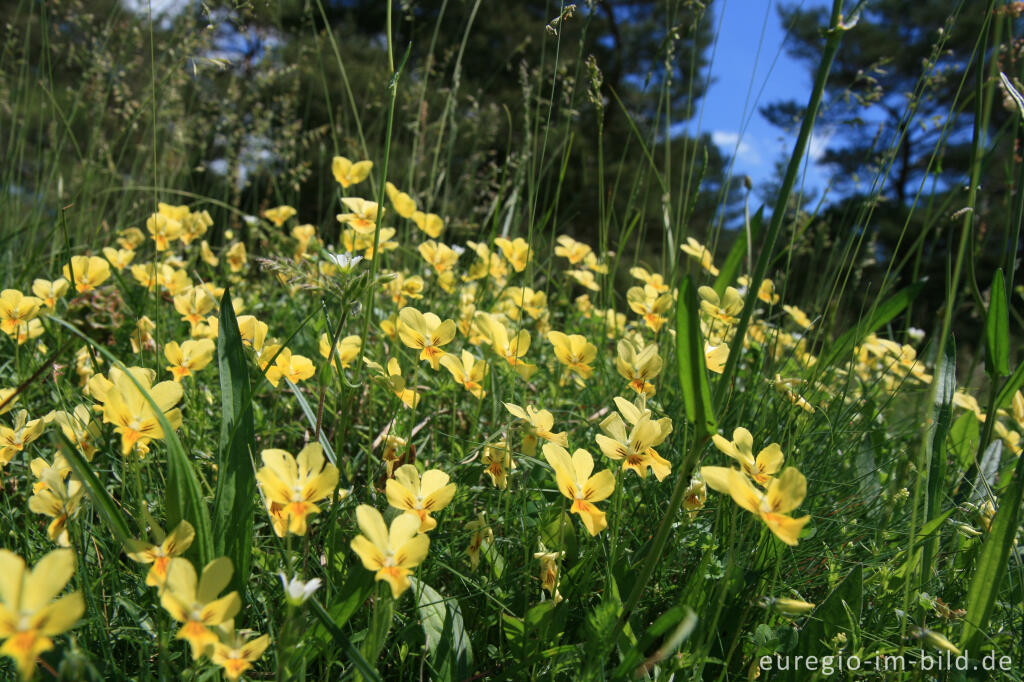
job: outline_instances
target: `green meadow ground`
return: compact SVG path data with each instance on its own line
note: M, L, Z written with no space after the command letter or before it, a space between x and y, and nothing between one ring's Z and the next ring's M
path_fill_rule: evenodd
M350 46L322 26L323 7L308 9L301 50L265 59L249 87L211 54L201 26L225 18L212 12L166 29L125 11L86 17L77 8L14 3L4 44L0 262L0 632L3 676L65 679L744 679L881 678L1020 679L1024 676L1024 565L1020 547L1024 468L1024 369L1015 339L1021 302L1012 250L999 269L984 267L984 192L966 191L952 207L924 196L915 215L943 215L941 228L911 232L872 274L873 240L851 226L871 219L872 200L819 215L800 205L795 187L835 52L848 29L834 10L793 153L762 210L740 210L729 227L701 211L729 198L703 177L716 171L697 140L664 141L675 84L660 81L654 121L633 116L617 93L602 93L602 63L584 58L567 25L588 20L590 11L533 27L545 46L538 64L523 67L521 101L489 102L487 92L461 93L450 71L413 68L386 24L385 40ZM981 78L968 108L982 121L1003 98L1017 132L1024 104L1011 79ZM464 146L506 117L523 125L498 160ZM196 165L210 130L236 144L218 177ZM976 187L990 141L975 134L962 173ZM471 16L445 56L456 68L475 35ZM624 135L607 157L603 124L613 114ZM594 179L588 192L574 185L578 153ZM946 259L941 283L920 274L931 258ZM122 53L115 35L128 37L149 54ZM317 107L331 118L321 129L302 123ZM597 117L593 129L562 105Z

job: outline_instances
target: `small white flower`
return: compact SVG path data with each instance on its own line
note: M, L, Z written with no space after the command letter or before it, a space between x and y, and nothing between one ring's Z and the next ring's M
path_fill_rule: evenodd
M332 253L328 252L328 258L335 264L344 271L350 270L362 260L363 260L363 256L355 256L349 252L337 253Z
M449 247L460 257L466 250L465 248L457 244L453 244Z
M259 222L259 217L247 214L242 216L243 220L246 224L250 226L257 225Z
M922 340L925 335L925 331L921 329L914 327L910 327L907 332L909 337L913 340L918 342Z
M322 584L320 579L314 578L307 582L300 581L296 575L289 581L285 574L282 572L278 574L285 592L288 603L293 606L299 606L309 599L313 594Z

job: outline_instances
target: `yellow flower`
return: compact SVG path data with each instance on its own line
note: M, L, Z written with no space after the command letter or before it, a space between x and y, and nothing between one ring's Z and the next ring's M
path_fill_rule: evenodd
M180 294L191 287L192 282L183 268L176 268L169 264L165 263L160 266L156 273L156 281L157 285L162 286L172 297Z
M268 360L277 354L274 364L268 367L261 361L261 368L266 369L266 378L273 386L277 387L281 378L286 378L293 383L298 383L313 376L315 372L315 367L310 359L301 355L293 355L289 348L283 348L278 354L276 346L266 346L260 355Z
M532 251L528 243L523 238L519 237L511 241L505 238L499 237L494 240L495 245L501 249L502 253L512 266L516 272L520 272L524 271L532 256Z
M757 298L763 302L774 305L779 302L780 298L776 292L774 282L768 278L762 280L757 293ZM744 287L749 287L750 279L746 276L742 276L738 278L738 283Z
M534 558L539 559L541 563L540 579L542 583L542 588L548 592L555 604L560 602L564 599L558 590L559 571L557 562L564 556L564 551L556 552L546 552L542 544L541 551L533 554Z
M176 429L181 425L182 417L180 410L174 407L183 396L182 385L172 381L165 381L152 385L156 374L151 370L132 366L127 373L117 368L112 368L109 373L110 386L102 397L96 396L103 404L104 422L115 424L115 430L122 437L122 451L126 456L137 444L144 453L150 440L163 439L165 435L150 404L128 374L134 377L154 401L172 427Z
M403 218L410 218L417 209L416 203L409 194L401 191L391 182L387 182L385 186L388 197L397 214Z
M642 395L653 396L656 391L655 386L646 380L656 377L662 369L663 362L658 352L658 344L650 344L643 347L638 354L632 342L622 339L617 343L617 350L616 367L620 375L629 382L629 387L637 393Z
M119 235L116 239L117 244L122 248L133 251L144 243L146 238L142 231L136 227L129 227L119 233Z
M505 359L525 381L537 371L537 366L521 360L530 348L530 334L522 328L510 342L508 331L503 323L490 314L482 312L476 312L475 319L479 324L481 331L489 340L495 352L501 357Z
M26 296L20 291L13 289L7 289L0 292L0 330L10 335L14 335L20 326L37 316L39 309L43 303L41 299L34 296Z
M164 354L170 365L165 368L172 373L174 381L179 382L185 377L206 367L212 361L215 345L211 339L185 340L180 346L177 342L171 341L164 346Z
M229 267L232 272L239 272L243 269L247 262L246 248L243 242L235 242L230 247L225 254Z
M585 243L579 242L566 235L560 235L555 242L559 245L555 247L554 254L568 259L569 263L573 265L583 262L587 255L592 253L591 247Z
M171 558L161 598L162 607L177 621L183 623L176 635L176 639L185 639L190 644L193 660L197 660L217 643L218 639L212 628L232 619L241 608L241 601L236 590L220 598L216 597L229 584L233 570L232 561L226 557L220 557L207 564L198 580L192 562L182 558Z
M219 263L219 259L213 253L207 241L203 240L200 244L200 257L204 262L212 267L216 267Z
M183 244L188 245L194 240L204 235L209 227L213 225L213 221L208 211L204 210L196 212L190 212L182 219L182 232L179 238Z
M281 227L286 221L297 213L296 209L288 205L282 205L274 208L268 209L264 212L264 217L278 227Z
M160 202L158 204L158 213L171 219L180 222L184 220L189 213L189 209L187 205L172 205Z
M386 478L392 478L395 465L399 463L405 456L404 452L401 458L397 455L398 449L405 449L408 445L406 440L392 434L389 434L385 439L384 448L381 454L381 459L385 462L386 468Z
M539 410L532 405L528 405L525 409L517 405L505 402L504 405L510 414L526 422L527 427L522 446L525 453L532 456L536 451L536 447L539 437L563 447L568 447L568 438L565 432L556 433L552 431L554 420L553 414L549 411L544 409Z
M688 236L687 243L681 246L682 251L698 261L702 268L703 268L713 276L719 276L719 270L714 266L712 256L709 250L694 238Z
M642 267L636 266L629 269L629 274L635 278L652 287L659 293L665 293L671 289L664 281L662 275L655 273L651 273Z
M27 445L38 438L41 434L45 425L44 420L40 419L28 420L28 411L21 410L16 414L13 428L0 425L0 467L9 463L15 454L22 451Z
M363 256L368 260L373 260L375 255L374 246L374 231L370 229L369 233L360 233L352 229L346 229L342 234L342 242L346 252L355 252L363 249ZM378 249L382 252L397 249L400 244L392 239L396 233L395 228L381 227L378 239Z
M76 478L69 479L66 486L60 471L51 467L41 470L40 482L46 486L38 490L29 499L28 504L30 511L48 516L53 519L46 529L48 537L62 547L70 547L67 531L67 521L76 515L80 507L84 492L81 481Z
M326 333L322 333L319 342L319 352L322 357L326 358L330 356L330 364L333 368L339 361L342 368L347 368L359 357L359 353L361 349L361 338L357 335L349 335L338 341L334 348L334 353L332 356L330 345L330 341Z
M102 250L103 255L114 269L119 272L129 266L135 255L134 250L126 249L115 249L111 247L104 247Z
M420 396L414 389L408 387L402 373L401 367L397 358L390 358L386 370L379 364L364 357L364 363L369 367L377 371L379 375L399 399L409 408L413 408L418 404Z
M418 251L427 264L434 268L438 274L444 273L454 267L457 263L459 257L459 253L443 243L438 243L431 239L419 244Z
M420 522L416 516L402 514L393 519L389 531L380 512L366 504L356 507L357 522L363 534L355 536L349 545L358 556L366 569L375 572L375 580L386 580L390 586L393 598L397 599L410 585L408 578L413 569L425 560L429 547L429 536L419 533Z
M502 301L507 304L503 309L511 320L520 320L522 311L524 311L534 319L541 319L547 312L547 294L543 291L536 291L527 287L508 287L504 293Z
M706 466L701 468L702 477L712 489L724 494L729 494L738 505L759 517L778 538L787 544L795 546L801 530L810 519L810 515L795 519L787 514L800 505L806 496L806 478L794 467L787 467L778 478L772 479L764 493L756 489L745 474L739 470L723 467L712 467Z
M251 315L241 315L237 320L240 334L243 344L250 346L259 353L263 349L268 331L268 325Z
M454 338L457 331L454 321L449 319L442 322L438 316L429 312L425 314L414 308L407 307L400 310L399 314L398 333L401 340L408 347L421 350L419 358L423 360L427 360L435 371L439 368L439 362L444 353L440 348L448 343Z
M276 534L281 538L288 532L298 535L305 535L307 528L307 517L320 511L315 502L329 496L337 485L339 473L337 467L325 461L321 446L317 443L310 443L305 446L296 457L281 449L262 450L263 467L258 471L256 476L267 502L269 514Z
M722 298L711 287L703 286L698 289L698 294L700 298L700 307L703 313L712 319L731 326L738 322L737 315L742 311L744 303L739 293L734 287L727 287Z
M482 399L486 394L482 384L489 366L483 361L478 359L471 353L464 349L461 353L461 358L452 354L446 354L440 358L440 362L452 375L455 381L461 385L478 399Z
M87 461L91 461L97 449L93 441L98 441L102 436L99 425L93 420L91 411L84 405L77 405L71 413L63 411L53 411L47 418L48 422L56 423L70 443L80 451Z
M751 433L742 426L734 429L732 442L727 440L722 436L717 434L712 436L715 447L738 462L745 473L762 487L766 486L773 480L773 476L782 468L784 456L778 443L773 443L762 449L755 458L753 454L753 439Z
M553 345L556 358L567 367L567 371L573 372L583 379L589 378L594 370L589 363L593 361L597 353L597 348L583 336L578 334L569 335L556 331L548 332L548 340Z
M593 458L587 450L577 449L571 457L566 449L553 443L547 443L542 447L545 458L554 471L559 491L573 502L569 512L579 514L590 535L595 535L607 527L605 512L599 510L595 503L603 500L610 496L615 486L615 475L609 470L604 470L595 475L591 476L594 466Z
M793 320L796 324L805 329L811 329L813 324L806 314L798 306L783 305L783 309Z
M627 435L625 423L619 413L613 413L600 422L601 434L597 434L596 439L602 453L610 459L623 461L622 470L630 469L642 477L646 477L648 466L653 472L658 481L662 481L671 471L671 464L660 456L654 448L662 442L668 435L659 424L646 415L640 416Z
M389 504L393 507L402 510L420 521L419 532L427 532L436 528L437 522L430 514L445 508L451 501L456 491L456 483L449 483L449 475L437 469L426 470L421 478L414 464L405 464L394 471L394 477L387 480L386 493Z
M24 559L4 548L0 553L0 639L6 640L0 650L0 654L11 658L20 671L23 680L31 679L34 671L35 662L39 655L53 648L52 637L72 628L85 611L81 592L74 592L52 601L69 581L74 571L74 554L71 550L59 549L52 551L42 558L31 571L27 571Z
M231 680L235 680L252 667L252 663L260 658L270 643L269 635L263 635L247 641L240 633L234 632L233 623L229 621L219 626L220 638L213 646L210 656L211 661L223 669L225 677Z
M730 350L728 345L724 343L717 345L713 345L706 341L704 347L705 363L708 370L715 373L722 374L727 363Z
M373 165L373 161L365 160L354 163L347 158L342 156L335 156L332 160L332 173L337 182L344 188L363 182L368 177Z
M421 277L415 275L407 277L401 273L397 273L395 278L390 280L385 284L384 291L393 302L400 306L405 306L409 299L417 299L422 298L422 292L424 289L424 283Z
M180 236L182 231L182 225L180 221L161 212L157 212L150 215L146 222L146 226L154 242L156 251L161 252L168 249L171 241L177 240Z
M181 315L181 320L189 323L191 329L195 330L196 326L202 323L207 315L214 309L216 301L204 287L192 287L173 297L173 303L176 311Z
M588 270L570 270L566 273L575 280L579 284L592 291L599 291L600 287L597 283L593 273Z
M341 202L349 209L350 213L337 214L336 218L339 222L349 225L357 234L372 235L375 230L378 213L382 211L377 203L356 197L344 197Z
M61 278L52 281L41 279L35 279L32 286L33 294L37 297L42 300L42 304L48 308L54 309L56 305L56 301L61 298L67 293L69 286L68 280Z
M474 570L478 567L480 559L480 553L485 541L489 546L494 540L494 535L493 531L487 524L484 513L480 512L475 520L469 522L465 525L465 529L473 531L466 552L470 559L471 565Z
M182 555L191 545L194 539L194 529L189 522L183 520L165 537L161 529L154 527L154 533L161 544L157 545L136 539L128 539L127 544L129 558L139 563L152 565L146 576L146 585L162 588L166 581L171 560Z
M436 239L441 233L444 227L443 219L439 215L432 213L425 213L417 210L412 213L410 217L416 226L430 237Z
M502 490L507 488L507 474L516 467L515 461L511 458L511 453L505 441L498 441L484 447L481 457L481 461L485 466L485 471L495 487Z
M0 388L0 414L3 414L11 410L18 399L18 397L15 393L17 389L13 388Z
M634 312L642 316L646 326L657 333L668 319L664 315L672 306L674 302L673 296L669 293L659 294L655 288L649 285L642 287L631 287L626 294L628 305Z

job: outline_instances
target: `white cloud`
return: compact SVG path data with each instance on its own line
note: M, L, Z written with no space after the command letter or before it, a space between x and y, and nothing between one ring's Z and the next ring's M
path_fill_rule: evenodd
M712 131L711 136L712 142L717 146L721 148L724 153L728 155L735 153L737 160L753 165L759 165L763 162L761 156L757 149L741 139L738 133L729 131Z
M812 133L808 146L808 154L811 160L815 162L819 161L823 156L834 134L834 130L826 129L820 132L816 131Z

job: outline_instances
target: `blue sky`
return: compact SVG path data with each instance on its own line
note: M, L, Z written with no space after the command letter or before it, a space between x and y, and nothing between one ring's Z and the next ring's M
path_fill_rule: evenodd
M749 175L757 188L773 177L775 160L790 155L796 137L770 125L758 112L759 107L774 101L792 99L806 104L813 78L806 66L788 57L783 48L785 33L778 16L776 0L716 0L710 4L717 40L710 55L712 84L695 117L686 128L688 132L708 132L726 156L735 156L733 176ZM825 170L809 163L805 181L807 189L823 190L827 183ZM828 131L817 130L812 140L808 154L813 161L828 142ZM806 8L829 4L822 0L804 0L800 4Z

